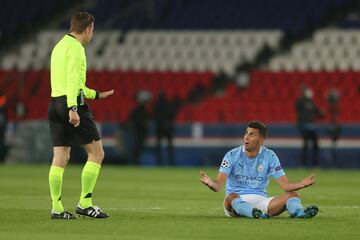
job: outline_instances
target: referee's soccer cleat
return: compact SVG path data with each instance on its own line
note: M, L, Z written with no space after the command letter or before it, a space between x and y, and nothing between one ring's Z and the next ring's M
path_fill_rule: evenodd
M76 216L66 211L65 211L61 213L59 213L53 210L51 210L51 219L76 219Z
M291 218L312 218L317 215L318 211L318 207L316 206L310 206L303 209L300 209L293 214L290 215Z
M80 215L89 217L94 218L108 218L109 216L108 214L103 211L100 207L96 206L91 206L87 208L82 208L79 203L76 208L76 213Z
M252 214L253 218L256 219L265 219L269 218L269 215L265 213L263 213L260 209L254 208L253 207Z

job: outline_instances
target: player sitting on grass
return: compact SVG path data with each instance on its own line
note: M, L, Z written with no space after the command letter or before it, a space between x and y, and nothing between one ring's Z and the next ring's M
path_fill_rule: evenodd
M286 210L290 213L290 217L297 218L312 218L318 213L318 206L311 206L304 208L301 204L299 195L296 191L315 184L315 176L311 175L300 182L290 182L287 178L278 158L274 152L262 145L267 135L267 127L261 122L257 121L253 121L249 123L244 136L244 145L233 149L226 154L221 164L216 180L214 181L204 172L200 170L200 181L215 192L218 192L226 181L226 195L223 203L225 215L230 217L243 216L253 218L266 218L279 215ZM286 193L279 196L268 197L266 189L269 183L269 176L272 176L275 180Z

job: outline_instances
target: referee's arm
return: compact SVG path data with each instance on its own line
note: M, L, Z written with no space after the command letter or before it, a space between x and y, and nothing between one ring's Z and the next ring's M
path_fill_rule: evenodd
M84 92L85 98L90 99L96 99L97 95L98 95L96 91L87 87L86 88L86 84L82 89Z
M70 108L77 105L77 96L79 92L80 79L81 73L81 54L84 54L81 48L73 45L67 50L68 63L66 67L67 75L67 80L66 78L67 84L66 94L67 100L67 107ZM78 127L80 124L80 118L76 110L69 110L69 121L74 127Z
M67 54L68 59L68 63L66 67L67 71L67 90L66 88L67 104L68 108L72 107L77 105L77 96L79 92L80 78L81 74L80 71L81 57L82 51L81 53L81 48L75 46L71 46L68 50Z

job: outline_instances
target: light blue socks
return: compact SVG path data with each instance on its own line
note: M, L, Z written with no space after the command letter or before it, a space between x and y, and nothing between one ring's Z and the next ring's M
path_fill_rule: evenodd
M243 216L250 217L248 218L253 218L252 211L253 211L253 207L248 203L243 201L239 198L235 198L231 203L232 207L238 215Z
M289 198L286 203L286 207L288 211L291 216L298 216L303 214L304 213L304 209L301 203L301 200L297 197L291 197L293 198Z

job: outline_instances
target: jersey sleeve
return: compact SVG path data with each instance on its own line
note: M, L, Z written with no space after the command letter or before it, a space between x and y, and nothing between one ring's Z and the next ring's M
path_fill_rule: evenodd
M285 175L285 173L277 156L274 152L271 152L270 157L270 175L275 179L279 178L280 177Z
M90 99L95 99L96 95L96 91L85 86L84 85L83 89L85 97L85 98Z
M228 152L224 157L219 169L219 172L222 172L228 175L229 175L232 169L234 160L232 152Z
M73 46L70 46L67 52L67 57L68 59L66 77L67 87L66 91L67 101L67 106L70 107L76 105L77 105L77 98L79 86L80 78L80 74L81 52L81 48L75 45L71 45Z

